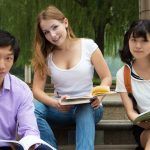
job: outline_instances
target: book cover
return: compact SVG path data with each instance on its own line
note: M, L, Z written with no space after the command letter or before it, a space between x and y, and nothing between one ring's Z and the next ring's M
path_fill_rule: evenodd
M94 96L90 95L91 96L77 97L71 97L64 99L60 99L61 106L62 105L74 105L79 104L90 103L94 98L98 96L102 96L114 94L117 93L115 91L111 91L107 93L101 93L100 95L100 93Z
M60 99L61 106L62 105L72 105L79 104L90 103L90 102L92 98L92 96L88 96L90 97L72 97L64 99Z
M140 114L139 115L133 122L135 124L136 124L143 121L150 121L150 111L145 111L147 112L144 112Z
M23 138L19 141L13 140L4 140L0 139L0 146L9 146L13 149L11 150L16 150L18 148L22 147L23 150L30 150L28 149L34 145L38 145L37 146L41 144L45 145L51 150L56 150L55 148L50 145L46 142L39 138L35 136L29 135L31 136L27 136Z

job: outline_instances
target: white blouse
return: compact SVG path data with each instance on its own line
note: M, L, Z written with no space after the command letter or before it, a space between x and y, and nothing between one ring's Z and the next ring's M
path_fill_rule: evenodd
M140 78L135 71L133 67L132 68L131 82L133 95L134 96L137 102L137 106L139 111L140 111L140 113L150 110L150 80L145 80ZM124 78L123 74L124 68L123 66L117 73L116 90L118 92L127 92L127 91L124 84Z

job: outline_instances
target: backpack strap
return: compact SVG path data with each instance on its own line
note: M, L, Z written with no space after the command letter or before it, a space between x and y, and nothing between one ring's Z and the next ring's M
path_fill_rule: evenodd
M130 69L126 64L124 67L124 83L128 93L132 93L131 80L131 73Z
M137 103L132 93L131 78L131 71L129 67L130 66L125 65L124 68L124 82L126 89L128 93L128 95L131 99L133 103L133 106L134 110L138 112L139 114L139 111L137 107Z

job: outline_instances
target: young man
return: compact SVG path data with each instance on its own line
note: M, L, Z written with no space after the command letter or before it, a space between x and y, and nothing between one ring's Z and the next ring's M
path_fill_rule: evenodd
M24 142L28 143L28 142L32 141L34 137L38 139L39 138L40 138L36 120L34 113L33 96L31 91L27 84L15 76L9 73L9 72L13 65L17 60L19 53L20 49L17 41L14 36L13 36L9 33L5 31L0 30L0 140L16 140L16 136ZM10 145L0 142L0 150L4 149L7 150L11 149ZM44 150L49 148L42 148L42 145L38 146L39 145L36 145L37 149L41 149Z

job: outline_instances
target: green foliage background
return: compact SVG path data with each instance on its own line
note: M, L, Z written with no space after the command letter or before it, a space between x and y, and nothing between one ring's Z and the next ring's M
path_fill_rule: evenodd
M75 33L79 37L85 37L94 39L98 45L105 56L111 58L115 59L118 55L118 49L121 47L124 33L133 20L138 19L139 11L138 0L0 0L0 28L8 31L15 35L19 41L21 49L21 53L19 58L16 64L12 70L14 74L18 75L22 80L24 77L24 72L23 74L25 64L29 64L32 57L33 47L33 42L35 29L36 17L39 12L44 9L49 5L54 5L60 9L66 16L69 20L72 27ZM118 65L118 60L115 62L110 60L108 64L111 64L110 68L112 69L112 65ZM112 72L118 68L121 66L117 66Z
M37 14L43 9L52 4L61 9L64 13L71 23L72 27L78 37L84 37L93 38L99 45L102 44L104 45L104 51L106 55L112 56L116 56L117 53L122 41L123 34L130 23L134 20L138 18L138 0L79 0L12 0L0 0L0 28L6 30L10 32L16 36L20 43L21 49L21 54L19 60L16 64L23 67L25 63L29 63L32 55L32 50L33 52L32 46L34 35L34 28ZM97 34L99 34L101 28L103 28L105 32L104 37L104 43L99 43ZM102 38L103 34L100 38Z

